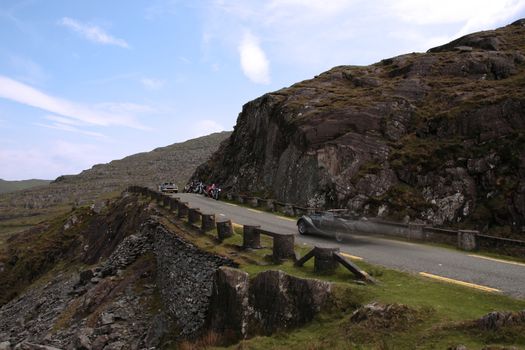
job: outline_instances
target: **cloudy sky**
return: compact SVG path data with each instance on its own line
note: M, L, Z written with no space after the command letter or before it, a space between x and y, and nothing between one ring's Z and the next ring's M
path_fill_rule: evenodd
M312 77L336 65L364 65L406 52L421 52L470 32L502 26L525 16L525 0L220 0L99 0L81 1L59 0L0 0L0 178L12 180L34 178L52 179L62 174L74 174L93 165L221 130L231 130L244 103L263 94Z

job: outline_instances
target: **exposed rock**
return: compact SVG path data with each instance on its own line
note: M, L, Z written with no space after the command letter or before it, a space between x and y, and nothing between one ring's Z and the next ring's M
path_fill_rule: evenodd
M91 328L84 328L80 330L79 330L74 341L74 343L75 349L82 350L90 350L92 349L92 345L89 337L93 334L93 329Z
M249 337L259 334L270 334L279 330L284 330L303 325L312 320L325 304L331 296L331 283L322 281L309 279L303 279L289 275L281 271L267 271L258 274L253 280L249 280L247 273L226 267L222 267L218 270L211 303L208 323L212 330L225 334L232 340Z
M220 267L217 271L214 284L208 320L209 327L218 333L227 335L235 339L247 338L249 332L248 325L253 313L249 303L249 275L241 270L224 267Z
M88 270L82 271L79 275L79 284L85 284L90 281L94 276L93 270L89 269Z
M505 327L516 325L521 325L525 326L525 310L517 312L492 312L484 316L480 319L474 322L475 326L481 329L486 330L499 330Z
M68 230L70 229L74 226L79 222L79 218L75 215L71 215L68 220L65 224L64 226L64 230Z
M447 350L468 350L468 348L466 346L462 345L456 345L458 346L453 346L448 348Z
M60 350L60 349L55 347L43 345L27 342L23 342L18 344L13 348L16 350Z
M405 305L395 304L382 304L374 302L361 307L352 313L350 320L352 324L362 324L368 328L380 331L393 330L402 330L417 322L419 318L416 310L411 309Z
M225 191L257 195L302 206L333 208L349 208L363 215L375 215L380 206L387 206L389 218L401 220L404 216L434 224L453 224L467 222L478 229L509 225L518 236L525 225L525 135L525 100L521 83L525 74L525 27L517 22L513 25L494 30L468 35L423 54L409 54L387 59L367 67L339 66L308 80L278 91L266 94L244 105L232 135L207 162L197 169L192 177L222 183Z

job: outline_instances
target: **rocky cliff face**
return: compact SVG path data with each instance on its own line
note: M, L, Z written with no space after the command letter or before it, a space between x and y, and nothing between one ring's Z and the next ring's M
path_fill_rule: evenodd
M397 219L421 220L436 224L450 224L459 223L484 229L498 227L520 233L525 224L525 19L500 29L472 34L423 53L414 53L391 58L369 66L339 66L314 78L263 96L246 104L239 116L233 133L208 162L199 167L193 177L220 183L228 190L264 196L311 207L347 207L360 214L386 216Z

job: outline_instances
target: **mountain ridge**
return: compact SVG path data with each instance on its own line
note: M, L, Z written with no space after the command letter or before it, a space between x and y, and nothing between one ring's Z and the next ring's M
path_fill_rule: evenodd
M153 151L135 154L104 164L98 164L76 175L66 175L60 176L44 188L29 189L0 195L0 220L4 220L19 217L33 216L51 209L62 206L79 206L93 203L100 198L122 190L133 183L151 187L155 187L160 183L166 181L172 181L182 186L187 180L196 167L207 159L211 154L230 133L225 131L154 149Z

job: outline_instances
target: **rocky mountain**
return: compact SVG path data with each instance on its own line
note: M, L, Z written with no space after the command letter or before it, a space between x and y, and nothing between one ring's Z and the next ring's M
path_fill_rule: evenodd
M16 181L9 181L0 179L0 194L3 193L12 192L35 187L48 185L52 181L48 180L43 180L35 179Z
M521 236L525 221L525 18L503 28L471 34L424 53L412 53L383 60L369 66L338 66L311 79L263 96L245 104L239 116L233 133L208 162L199 167L193 177L222 183L226 190L268 197L309 207L348 208L360 214L449 225L456 224L497 232L503 235Z
M0 220L22 215L34 215L48 208L53 207L73 204L78 205L88 204L98 198L112 192L121 191L131 184L139 184L152 187L156 187L160 182L171 181L183 186L197 166L207 160L218 147L221 142L229 136L231 132L221 132L156 149L150 152L140 153L105 164L99 164L76 175L61 176L46 187L32 189L0 195Z

